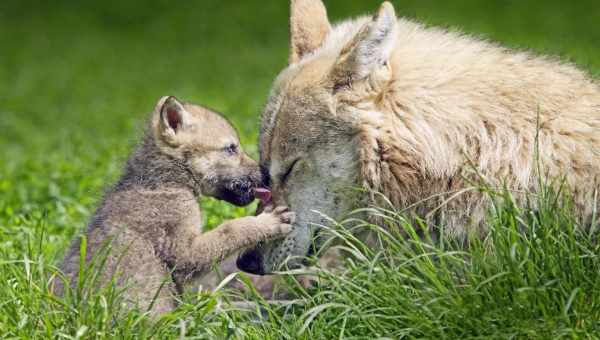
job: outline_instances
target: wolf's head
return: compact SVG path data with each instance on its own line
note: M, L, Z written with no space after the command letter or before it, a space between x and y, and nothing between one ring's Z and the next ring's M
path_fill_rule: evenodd
M163 97L157 104L152 117L150 137L153 147L139 150L142 154L156 148L159 155L155 156L140 154L137 159L154 158L153 163L144 170L157 173L140 174L147 177L161 177L161 181L183 182L192 188L196 194L214 197L240 206L248 204L254 199L254 189L262 182L258 164L243 152L236 131L227 120L217 113L201 106L181 102L174 97Z
M277 78L262 116L260 142L261 166L270 179L274 205L288 205L297 215L295 229L285 240L267 244L243 254L238 263L249 264L240 269L262 274L276 270L287 259L288 268L297 267L311 249L311 243L318 229L315 225L325 223L324 215L339 219L358 206L362 198L355 189L361 186L360 165L361 160L360 133L364 121L382 119L377 106L382 99L382 88L391 78L390 58L397 38L397 21L392 4L384 3L376 15L344 23L332 28L328 21L325 8L320 0L292 0L291 13L291 43L290 64Z

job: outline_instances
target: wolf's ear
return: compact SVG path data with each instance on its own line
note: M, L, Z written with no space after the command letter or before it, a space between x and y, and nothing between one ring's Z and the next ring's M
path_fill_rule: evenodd
M394 8L391 3L386 1L381 6L377 13L357 34L342 50L334 68L332 74L334 81L338 81L346 83L366 78L376 69L386 65L394 49L397 38L397 20Z
M304 56L319 48L323 43L331 28L327 15L326 8L321 0L291 0L290 32L291 36L291 47L289 62L291 65L297 62Z
M171 96L161 98L156 106L154 115L157 122L157 131L160 138L171 144L175 143L177 135L189 122L189 113L184 108L183 104L175 97Z

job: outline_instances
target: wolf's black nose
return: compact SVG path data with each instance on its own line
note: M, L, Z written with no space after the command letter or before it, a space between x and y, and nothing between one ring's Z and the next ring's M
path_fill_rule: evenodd
M263 275L265 274L263 265L262 256L257 250L252 249L245 252L239 256L236 262L237 267L241 270L248 273L258 275Z

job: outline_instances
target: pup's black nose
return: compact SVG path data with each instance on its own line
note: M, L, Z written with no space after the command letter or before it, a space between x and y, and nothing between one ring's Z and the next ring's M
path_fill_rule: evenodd
M238 268L243 271L252 274L259 275L263 275L265 274L263 265L262 256L257 250L252 249L245 252L239 256L236 262Z
M252 187L252 183L247 179L242 180L236 181L233 184L232 189L235 191L243 193L248 193Z

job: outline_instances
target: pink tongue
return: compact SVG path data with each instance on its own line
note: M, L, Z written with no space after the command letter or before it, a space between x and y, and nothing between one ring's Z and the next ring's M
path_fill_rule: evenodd
M269 204L271 200L271 192L269 189L265 188L257 188L254 190L255 196L256 198L262 201L263 204Z

